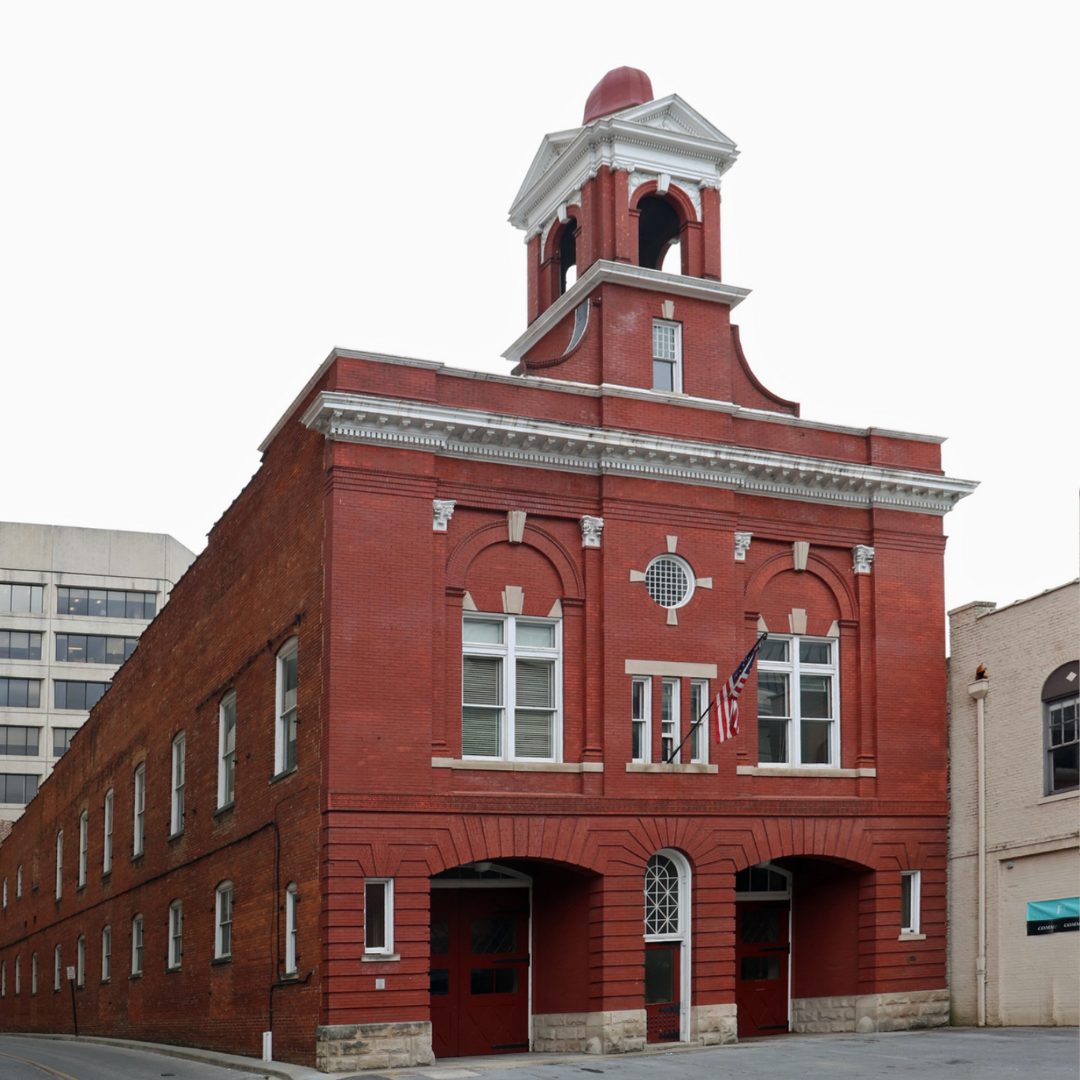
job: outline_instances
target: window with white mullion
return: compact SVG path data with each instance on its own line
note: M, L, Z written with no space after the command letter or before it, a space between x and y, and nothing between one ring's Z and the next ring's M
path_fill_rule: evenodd
M88 812L84 811L80 816L79 833L78 888L85 887L87 878L88 860L88 835L89 829Z
M709 685L707 680L692 680L690 686L690 716L687 721L690 726L688 743L691 763L708 763L708 733L709 719L708 715L703 716L709 704Z
M682 392L681 367L681 324L673 322L653 319L653 389L674 392Z
M537 620L511 616L489 615L463 619L462 718L462 757L549 761L557 760L561 757L560 690L561 623L556 620Z
M112 868L113 847L114 797L114 792L111 790L106 793L104 804L103 870L103 874L110 873Z
M632 732L632 761L646 763L651 762L651 709L652 681L650 677L634 678L632 684L631 718Z
M763 644L758 657L758 703L759 763L819 766L836 766L839 762L839 684L838 643L835 639L771 636Z
M222 701L219 707L219 751L218 774L218 807L222 808L233 802L235 797L235 750L236 728L236 693L230 693Z
M680 679L663 679L661 685L661 761L670 763L679 761L679 754L672 755L680 740Z

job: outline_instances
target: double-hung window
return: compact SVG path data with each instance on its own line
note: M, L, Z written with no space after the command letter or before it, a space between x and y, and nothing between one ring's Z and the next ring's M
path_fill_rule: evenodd
M62 895L63 846L63 829L57 833L56 842L56 866L55 889L55 897L58 901Z
M393 955L393 879L367 879L365 883L365 939L364 950L366 954Z
M145 832L145 805L146 783L145 764L140 764L136 769L134 775L133 828L133 858L141 856L144 852Z
M79 935L77 942L76 986L80 988L84 987L85 983L86 963L86 940L84 935Z
M509 615L485 615L463 619L462 736L462 757L513 760L558 761L561 757L561 621Z
M901 934L920 934L921 880L921 871L901 871Z
M632 742L632 761L646 763L651 761L651 711L652 681L650 677L633 678L632 685L631 716Z
M219 750L218 773L218 807L222 808L233 802L235 797L235 750L236 728L236 693L230 693L222 701L219 707Z
M102 929L101 952L101 982L109 982L111 978L111 927L107 925Z
M59 992L61 988L62 958L60 943L55 945L54 952L54 981L53 988L54 992Z
M176 835L184 830L184 802L186 741L185 732L181 732L174 738L172 746L172 779L170 835Z
M1043 701L1046 733L1046 794L1051 795L1074 790L1080 785L1080 700L1075 692L1069 696Z
M31 995L36 997L38 988L38 955L36 951L31 955Z
M661 682L661 762L672 762L676 760L675 750L679 743L680 721L680 680L676 678L664 678Z
M233 887L231 882L225 881L217 887L215 904L216 912L215 959L231 958L231 934L233 903Z
M682 392L681 363L681 324L664 320L653 319L653 389L672 392Z
M137 976L142 974L143 960L143 918L141 914L137 914L132 921L132 941L131 974Z
M89 829L88 812L84 811L80 816L79 831L78 887L82 888L86 885L88 856L88 837Z
M709 705L709 697L708 680L692 680L690 686L690 715L688 719L689 736L688 741L691 763L708 763L708 743L709 715L704 715Z
M294 637L282 647L277 656L276 700L277 704L275 759L275 772L279 774L296 767L298 654L298 641Z
M102 871L104 875L112 871L113 841L114 797L114 792L110 790L105 794L104 809L103 865Z
M183 920L182 901L176 900L171 903L169 908L168 931L169 935L168 946L168 968L177 969L181 966L182 952Z
M288 886L286 892L286 937L285 974L295 974L297 970L298 953L297 948L297 916L298 888L295 882L291 882Z
M837 766L839 762L839 679L838 642L834 639L770 636L762 645L758 655L758 721L759 763L813 766Z

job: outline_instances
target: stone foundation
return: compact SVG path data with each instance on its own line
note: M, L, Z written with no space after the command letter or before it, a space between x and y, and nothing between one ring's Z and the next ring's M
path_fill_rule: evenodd
M539 1052L572 1052L598 1054L630 1052L643 1050L646 1043L646 1016L645 1009L590 1013L534 1014L533 1019L533 1050Z
M792 1021L791 1031L801 1033L821 1033L854 1032L856 1028L856 995L843 995L845 996L792 999L791 1004Z
M690 1012L690 1033L691 1041L697 1040L702 1046L736 1043L737 1039L737 1007L735 1003L692 1006Z
M855 998L855 1030L861 1033L893 1031L944 1026L949 1024L950 1004L949 990L943 988L935 990L912 991L859 996Z
M434 1065L435 1059L432 1049L432 1029L429 1021L320 1026L316 1030L316 1067L325 1072L353 1072L366 1069L382 1069L429 1065Z

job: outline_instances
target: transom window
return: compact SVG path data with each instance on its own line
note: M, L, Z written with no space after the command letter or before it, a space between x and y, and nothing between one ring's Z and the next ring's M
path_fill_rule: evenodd
M839 686L838 643L833 639L770 636L762 645L758 655L758 725L759 763L830 766L839 762Z
M658 938L676 936L680 933L680 905L679 872L673 861L665 855L657 853L651 857L646 867L645 884L645 934L647 938Z
M558 761L561 751L561 621L516 616L485 615L463 619L462 732L462 757Z
M668 554L658 557L652 560L646 570L645 584L650 597L663 608L678 608L684 606L693 595L695 578L692 570L686 561L677 556Z
M653 320L653 389L672 392L682 392L681 370L681 324L662 320Z

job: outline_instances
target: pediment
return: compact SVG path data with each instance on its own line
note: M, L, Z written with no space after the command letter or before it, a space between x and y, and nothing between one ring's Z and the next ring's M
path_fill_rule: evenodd
M734 149L736 144L719 129L675 94L661 99L632 107L613 115L619 120L722 144Z
M563 152L574 140L582 130L580 127L545 135L522 184L514 200L515 204L547 171Z

